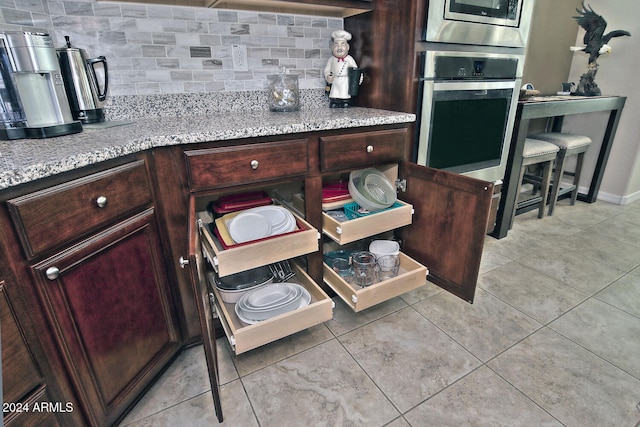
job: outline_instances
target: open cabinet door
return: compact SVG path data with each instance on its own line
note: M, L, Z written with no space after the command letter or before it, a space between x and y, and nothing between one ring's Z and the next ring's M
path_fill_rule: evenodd
M479 180L461 175L402 161L400 169L400 177L406 180L406 191L399 196L413 205L415 211L411 225L403 228L400 233L403 240L403 251L426 266L429 271L428 280L469 302L473 302L480 264L493 191L493 183Z
M223 422L220 393L215 330L213 322L213 314L211 297L206 280L206 272L205 261L202 255L200 243L200 233L196 218L195 205L195 198L191 196L189 210L189 261L188 266L190 273L193 293L195 297L202 334L203 343L211 388L216 415L219 422Z

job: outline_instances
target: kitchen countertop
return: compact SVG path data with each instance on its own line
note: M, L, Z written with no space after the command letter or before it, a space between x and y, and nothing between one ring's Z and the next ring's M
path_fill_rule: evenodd
M127 124L101 129L86 127L81 133L53 138L0 141L0 190L111 159L157 147L267 136L413 122L417 119L414 114L356 107L343 109L320 108L287 113L264 111L218 113L206 116L179 116L136 119Z

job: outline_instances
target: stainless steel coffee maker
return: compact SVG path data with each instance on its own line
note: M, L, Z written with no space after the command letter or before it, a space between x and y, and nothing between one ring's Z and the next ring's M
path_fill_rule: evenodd
M85 124L101 122L105 119L103 108L106 99L108 88L108 72L107 61L104 56L89 58L86 51L72 46L69 37L65 35L66 47L56 49L73 117Z
M31 32L2 32L0 36L0 63L1 71L0 96L3 102L2 131L0 131L0 138L6 139L29 138L45 138L71 134L83 131L81 122L73 119L70 109L55 49L51 38L48 34Z

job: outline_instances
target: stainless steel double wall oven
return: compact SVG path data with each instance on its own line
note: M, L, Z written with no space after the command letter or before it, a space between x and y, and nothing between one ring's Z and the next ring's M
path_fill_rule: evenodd
M417 163L459 173L494 182L503 180L524 65L525 51L533 8L533 0L430 0L423 42L423 66L418 131Z

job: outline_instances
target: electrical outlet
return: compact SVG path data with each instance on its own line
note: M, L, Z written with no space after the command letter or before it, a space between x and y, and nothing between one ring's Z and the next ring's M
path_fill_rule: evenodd
M247 50L245 45L232 45L232 53L233 71L248 71Z

